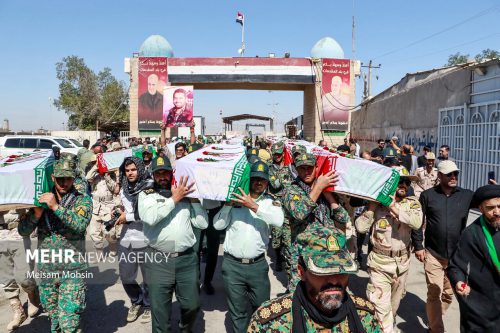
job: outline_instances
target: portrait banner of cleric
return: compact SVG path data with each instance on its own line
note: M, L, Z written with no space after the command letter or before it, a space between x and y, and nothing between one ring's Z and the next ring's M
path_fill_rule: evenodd
M139 98L139 111L138 109L139 124L141 128L152 128L158 126L162 119L164 99L161 92L165 83L157 74L153 73L147 77L147 90L145 90L144 84L141 84L141 92Z
M168 86L164 88L163 122L168 127L190 127L193 122L193 86Z

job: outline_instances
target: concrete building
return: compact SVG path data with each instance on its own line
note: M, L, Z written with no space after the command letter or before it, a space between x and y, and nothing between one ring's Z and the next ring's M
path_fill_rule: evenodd
M450 146L450 156L454 158L461 169L460 185L472 189L485 184L488 171L496 171L497 179L500 169L500 60L495 59L483 62L472 62L465 64L408 74L397 83L370 99L364 102L358 111L351 113L351 135L356 138L363 148L370 149L375 147L378 139L388 139L395 135L399 138L399 144L412 144L419 153L425 145L430 145L437 154L439 146L446 144Z

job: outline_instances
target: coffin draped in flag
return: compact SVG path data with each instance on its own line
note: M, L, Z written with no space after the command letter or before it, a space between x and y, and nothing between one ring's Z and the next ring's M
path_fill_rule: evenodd
M51 176L53 171L53 166L54 160L51 150L50 152L23 154L10 156L0 161L0 210L14 209L24 205L39 205L38 198L41 194L52 190L53 184Z
M111 170L118 169L123 162L126 157L137 156L142 159L142 147L133 147L135 148L115 151L111 152L101 153L97 155L98 170L101 174Z
M199 198L223 201L228 201L232 196L233 191L239 193L238 188L240 187L247 193L249 192L250 170L250 166L244 152L244 148L240 145L225 145L216 144L206 146L176 161L176 166L174 174L177 184L182 176L189 177L188 183L194 182L194 187L195 191L188 196L194 198Z
M315 155L317 160L316 164L319 174L324 174L331 170L335 170L339 175L339 182L335 187L328 190L337 192L370 200L379 202L386 206L392 202L391 196L395 193L399 180L399 173L395 170L374 162L358 158L349 158L338 155L306 141L287 141L285 144L287 154L291 157L291 150L294 145L302 145L306 147L307 151Z

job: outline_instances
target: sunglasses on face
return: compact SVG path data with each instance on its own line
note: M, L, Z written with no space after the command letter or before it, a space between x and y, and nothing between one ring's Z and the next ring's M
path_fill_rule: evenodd
M458 177L459 173L458 171L453 171L455 172L451 172L447 174L444 174L448 177L452 177L453 176Z

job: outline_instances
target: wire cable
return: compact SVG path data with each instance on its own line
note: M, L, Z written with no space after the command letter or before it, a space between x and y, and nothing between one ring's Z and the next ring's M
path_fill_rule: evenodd
M449 31L461 25L478 18L487 14L498 8L500 4L496 4L484 10L483 10L468 18L464 20L454 24L446 28L427 36L417 40L397 49L392 50L383 54L373 58L374 59L378 59L397 52L415 45L427 40L444 33Z

